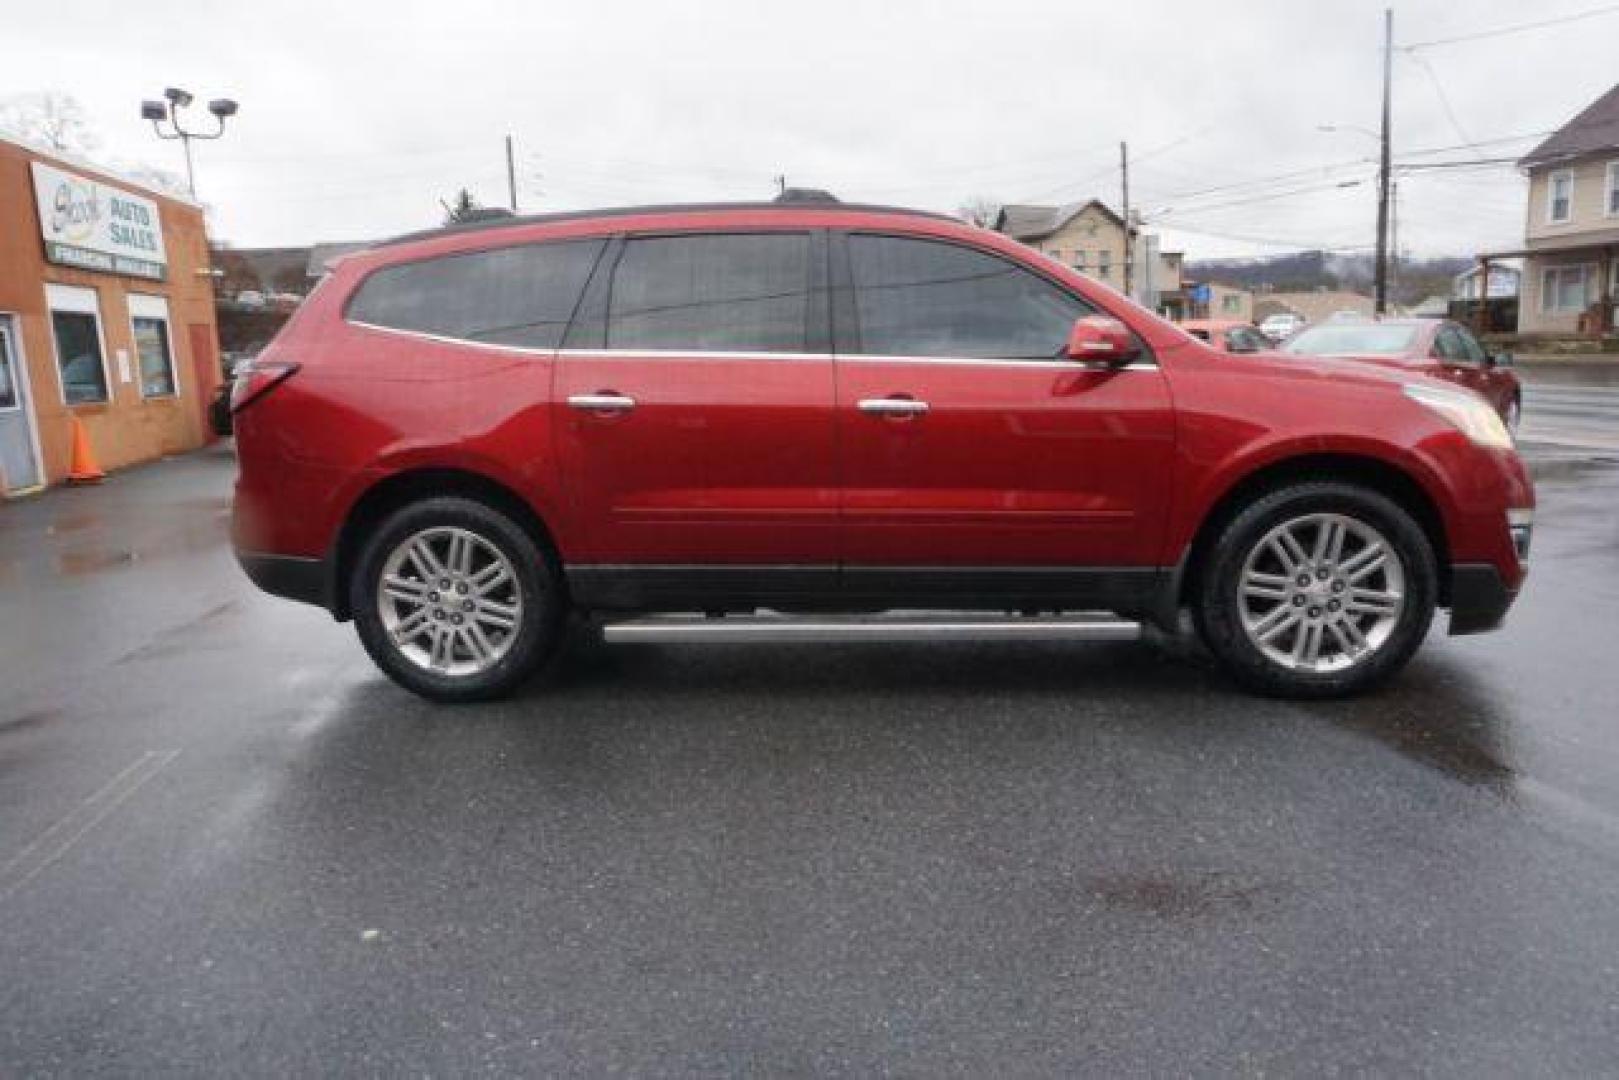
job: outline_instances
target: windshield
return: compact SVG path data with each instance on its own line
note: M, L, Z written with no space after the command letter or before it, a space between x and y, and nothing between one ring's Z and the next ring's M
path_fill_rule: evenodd
M1306 329L1283 345L1281 350L1291 353L1322 356L1343 355L1374 355L1397 356L1405 354L1415 341L1418 332L1416 327L1373 324L1333 324Z

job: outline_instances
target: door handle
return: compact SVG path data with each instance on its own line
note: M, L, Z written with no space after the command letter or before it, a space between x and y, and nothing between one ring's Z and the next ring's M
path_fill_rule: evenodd
M930 410L927 402L911 398L895 397L885 398L869 398L859 400L857 407L862 413L887 416L912 416L925 414Z
M576 409L595 412L625 412L635 409L636 403L634 398L609 391L604 391L599 393L571 395L567 399L568 406Z

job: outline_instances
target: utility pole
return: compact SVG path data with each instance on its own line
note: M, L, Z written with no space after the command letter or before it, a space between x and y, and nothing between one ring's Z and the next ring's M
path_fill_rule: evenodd
M1123 291L1126 296L1131 295L1132 279L1133 250L1129 190L1129 173L1127 143L1121 140L1120 146L1121 181L1122 195L1122 216L1124 224Z
M774 182L777 188L778 193L778 197L785 194L787 183L787 179L785 174L777 174L774 178Z
M1400 286L1400 265L1401 253L1399 237L1398 181L1390 181L1389 214L1389 265L1388 276L1389 288L1397 293Z
M1374 284L1375 312L1379 315L1385 314L1387 309L1388 275L1388 256L1391 166L1391 78L1392 56L1392 9L1385 9L1385 27L1382 107L1381 116L1375 275Z
M518 208L515 180L513 138L508 133L505 137L505 148L510 210L515 214Z

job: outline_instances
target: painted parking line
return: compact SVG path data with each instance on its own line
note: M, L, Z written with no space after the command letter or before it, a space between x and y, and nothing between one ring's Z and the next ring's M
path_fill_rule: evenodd
M146 751L101 787L81 801L72 811L49 827L0 868L0 902L4 902L20 889L60 860L122 804L172 762L180 753L176 750Z

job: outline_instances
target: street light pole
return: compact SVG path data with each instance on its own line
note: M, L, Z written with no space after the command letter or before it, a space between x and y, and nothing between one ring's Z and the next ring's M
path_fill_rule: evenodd
M164 100L147 100L142 102L141 118L151 121L158 138L166 140L179 139L183 145L187 174L188 190L192 198L196 198L192 141L196 139L211 140L220 138L224 132L226 120L238 112L238 103L230 99L216 99L209 102L207 107L215 122L214 130L210 132L188 129L181 124L179 112L193 103L193 96L189 91L171 87L164 90ZM168 131L163 127L167 121Z

